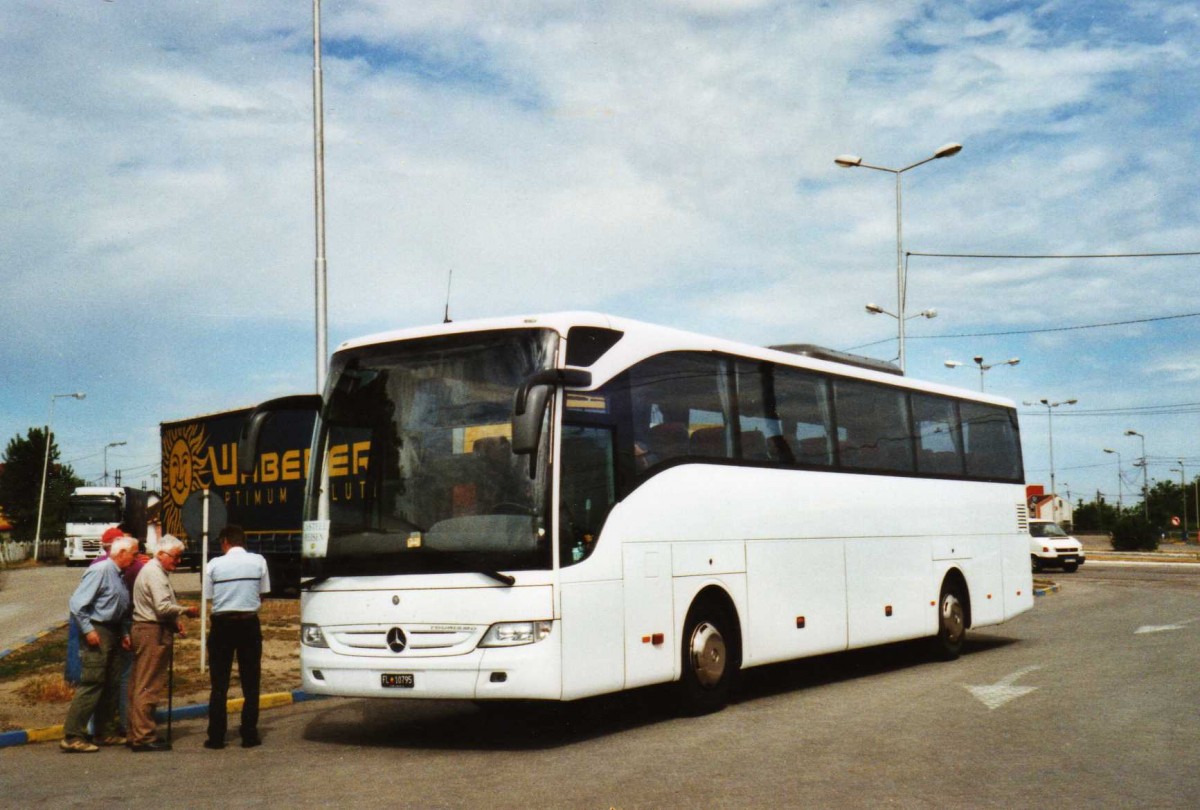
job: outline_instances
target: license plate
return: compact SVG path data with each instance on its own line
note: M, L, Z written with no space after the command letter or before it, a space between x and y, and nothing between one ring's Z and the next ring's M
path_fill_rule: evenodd
M382 688L414 688L415 684L414 674L409 673L385 673L381 675Z

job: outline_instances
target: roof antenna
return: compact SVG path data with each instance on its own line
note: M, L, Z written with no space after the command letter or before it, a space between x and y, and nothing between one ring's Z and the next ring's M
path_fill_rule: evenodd
M443 323L452 323L451 319L449 315L449 307L451 291L451 286L453 274L452 267L449 272L447 287L447 291Z

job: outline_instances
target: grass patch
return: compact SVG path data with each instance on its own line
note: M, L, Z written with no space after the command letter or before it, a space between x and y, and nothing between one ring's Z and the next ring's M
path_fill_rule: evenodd
M50 633L33 643L21 648L0 660L0 681L6 681L27 676L50 667L57 667L60 673L65 666L68 630L65 626Z
M17 694L32 702L47 703L69 703L74 697L75 689L64 681L61 675L46 675L36 677L29 680L18 689Z

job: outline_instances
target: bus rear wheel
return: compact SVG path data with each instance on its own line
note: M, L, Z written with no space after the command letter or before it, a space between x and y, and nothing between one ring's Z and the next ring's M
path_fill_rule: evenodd
M689 612L684 629L682 649L682 673L679 689L680 708L685 714L697 715L721 710L728 701L732 681L739 665L735 638L731 635L732 623L725 611L711 603L696 603Z
M957 659L961 654L964 644L966 632L966 613L962 598L957 588L952 583L945 583L942 589L939 601L938 618L938 633L934 640L934 650L938 657L947 661Z

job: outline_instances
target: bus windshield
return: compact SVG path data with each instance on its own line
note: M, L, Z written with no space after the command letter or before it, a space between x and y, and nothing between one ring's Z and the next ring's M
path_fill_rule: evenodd
M513 455L510 442L514 391L529 374L552 367L558 338L552 330L532 329L484 332L391 343L342 352L334 357L326 400L313 447L315 461L306 508L308 520L329 521L328 542L320 569L309 563L307 573L324 576L544 569L551 566L546 469L548 430L543 429L537 464L531 471L530 455Z

